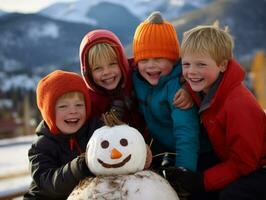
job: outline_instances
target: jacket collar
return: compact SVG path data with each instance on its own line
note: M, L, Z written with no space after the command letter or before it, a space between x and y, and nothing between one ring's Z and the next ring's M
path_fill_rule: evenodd
M198 95L202 95L200 97L202 100L201 107L200 105L199 113L200 113L208 108L209 108L211 101L213 98L222 80L223 76L222 72L218 77L218 78L215 82L211 87L207 95L201 94L203 93L198 93Z

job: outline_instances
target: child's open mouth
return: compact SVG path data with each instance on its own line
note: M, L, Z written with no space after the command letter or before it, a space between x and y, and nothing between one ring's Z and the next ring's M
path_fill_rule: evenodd
M204 80L203 78L189 78L190 82L194 83L198 83Z
M74 118L65 120L64 119L65 123L70 124L77 124L79 122L79 118Z
M115 77L113 77L106 79L102 80L103 83L106 84L110 84L114 82L115 81Z
M160 78L160 76L161 72L147 72L147 73L152 79L156 79Z

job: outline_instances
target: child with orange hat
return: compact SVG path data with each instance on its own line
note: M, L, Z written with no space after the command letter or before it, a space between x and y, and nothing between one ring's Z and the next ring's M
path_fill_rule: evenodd
M37 139L32 145L28 153L30 164L31 173L33 180L28 191L24 196L24 199L66 199L71 192L81 179L92 175L86 164L84 154L88 140L96 128L100 127L100 122L96 119L90 118L91 114L91 100L82 77L75 73L60 70L56 70L39 81L36 92L37 98L37 105L41 113L43 120L36 129Z
M172 100L178 90L182 87L179 80L182 73L182 68L180 60L179 48L179 44L176 32L174 26L167 21L163 19L159 12L153 12L147 19L138 26L135 32L133 40L133 53L134 59L137 64L137 69L133 74L133 82L139 104L140 111L144 116L149 132L153 138L152 150L154 154L165 152L169 152L175 155L173 163L176 167L182 167L196 172L199 147L199 135L200 131L197 111L195 107L184 110L176 107L172 104Z

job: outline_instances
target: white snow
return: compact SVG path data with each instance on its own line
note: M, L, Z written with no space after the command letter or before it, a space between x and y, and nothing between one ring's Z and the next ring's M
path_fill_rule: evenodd
M4 91L8 91L12 88L21 88L29 90L35 90L38 82L40 79L40 77L35 75L31 77L25 74L18 75L8 76L7 75L2 73L1 75L0 73L0 78L4 78L1 80L6 80L2 82L0 86L0 90Z
M6 195L26 191L30 183L31 179L29 172L29 169L27 153L30 146L35 137L36 136L25 136L23 137L19 137L11 139L4 139L0 140L0 153L1 157L0 162L0 198Z
M80 184L74 189L70 195L67 200L71 200L104 199L116 199L139 200L179 200L178 196L174 190L166 180L154 172L148 170L140 171L133 174L123 175L100 176L93 178L87 178L80 182Z
M6 72L12 71L18 69L20 69L22 66L22 64L15 59L9 58L5 58L5 56L3 55L0 56L1 58L2 61L3 59L3 68L4 68Z
M58 26L54 23L50 22L40 25L41 24L36 24L32 25L32 28L28 29L28 33L27 33L32 40L37 41L41 38L44 37L52 37L50 38L55 39L59 37L59 30Z

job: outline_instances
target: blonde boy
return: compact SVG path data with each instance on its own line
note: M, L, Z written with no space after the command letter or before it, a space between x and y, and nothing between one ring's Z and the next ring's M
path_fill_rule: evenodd
M199 26L184 33L181 49L183 75L190 87L190 92L199 108L200 117L203 124L207 131L214 150L219 158L220 162L204 170L201 175L191 172L177 172L175 178L187 191L193 192L200 191L220 191L219 199L222 200L232 199L236 200L251 199L261 200L266 199L266 192L265 188L266 182L266 118L265 114L250 91L246 87L243 83L245 73L242 67L233 58L233 40L227 29L222 30L217 23L211 26Z

